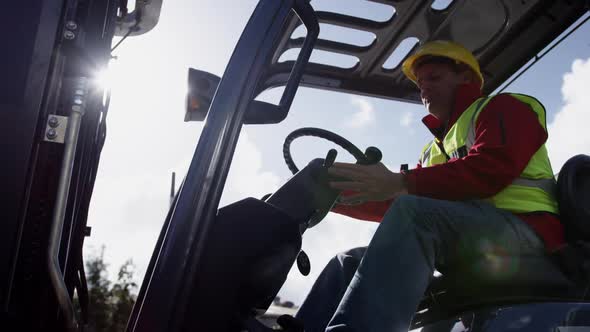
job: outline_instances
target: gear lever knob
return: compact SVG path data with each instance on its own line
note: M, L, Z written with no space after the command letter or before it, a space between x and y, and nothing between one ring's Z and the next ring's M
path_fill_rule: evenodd
M325 159L323 166L328 168L332 166L337 156L337 150L333 149L330 149Z

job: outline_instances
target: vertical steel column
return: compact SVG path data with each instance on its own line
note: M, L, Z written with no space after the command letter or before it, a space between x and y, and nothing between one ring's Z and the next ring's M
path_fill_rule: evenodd
M71 181L80 127L85 110L85 100L87 92L87 80L84 76L77 79L74 96L67 128L64 146L64 152L59 181L53 218L51 228L47 261L49 274L58 302L62 310L68 329L74 331L77 329L77 323L75 318L73 305L64 281L64 277L59 264L59 252L67 206L69 190Z

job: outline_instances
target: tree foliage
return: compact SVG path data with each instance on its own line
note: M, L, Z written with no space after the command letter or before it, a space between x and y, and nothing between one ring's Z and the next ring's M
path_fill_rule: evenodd
M137 285L134 281L133 277L135 267L132 260L127 260L119 269L117 276L117 280L113 283L108 279L107 265L104 260L104 247L103 245L100 255L92 257L86 261L86 271L89 294L89 315L88 330L98 332L113 332L124 331L130 314L136 299L136 293Z

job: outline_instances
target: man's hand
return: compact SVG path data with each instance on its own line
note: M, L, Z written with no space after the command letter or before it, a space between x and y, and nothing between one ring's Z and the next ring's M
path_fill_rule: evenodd
M391 172L381 163L370 165L363 165L338 162L328 169L329 175L343 179L335 179L330 182L330 185L333 189L354 191L355 194L340 197L340 201L347 204L356 203L360 203L368 201L381 201L395 198L399 195L407 192L404 176L403 174Z

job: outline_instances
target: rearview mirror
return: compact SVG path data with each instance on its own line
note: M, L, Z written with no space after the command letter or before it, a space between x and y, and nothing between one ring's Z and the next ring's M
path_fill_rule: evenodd
M204 121L210 107L212 100L220 81L220 77L207 72L189 68L188 79L188 91L186 99L185 116L184 122L193 121Z
M188 91L186 99L185 114L184 122L195 121L204 121L206 117L221 79L217 76L213 74L195 69L189 67L188 80ZM252 100L249 104L243 120L245 124L271 124L278 123L286 118L288 111L288 107L283 107L262 101Z

